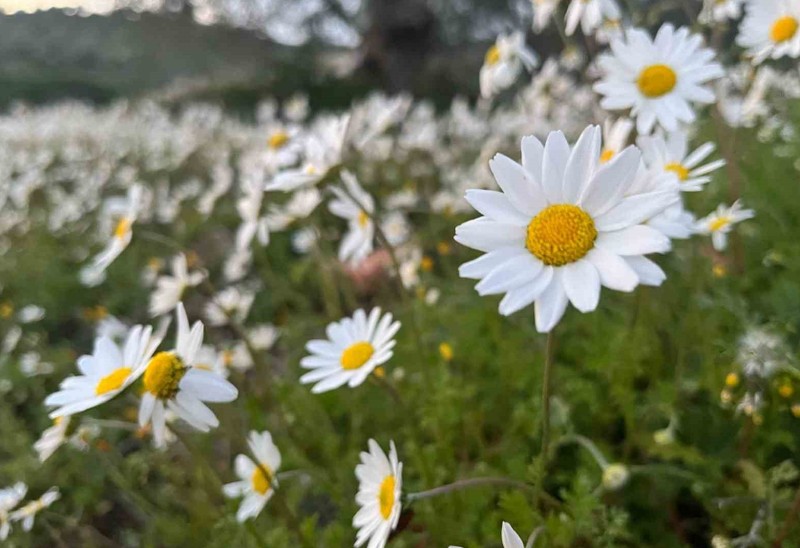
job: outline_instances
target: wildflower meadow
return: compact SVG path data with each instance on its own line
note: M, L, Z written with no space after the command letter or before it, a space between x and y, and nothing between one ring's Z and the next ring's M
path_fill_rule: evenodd
M12 547L501 547L799 547L800 538L800 0L524 0L489 2L411 2L447 19L451 8L480 28L468 42L480 50L466 88L434 96L412 89L327 83L322 99L302 86L273 94L262 88L245 108L203 93L184 98L175 88L108 99L16 97L0 109L0 545ZM199 26L218 25L274 32L274 12L209 0L176 4ZM356 32L381 1L298 2L283 2L280 17L330 11L354 26L351 52L364 51L373 35ZM123 11L135 23L142 14L176 11L170 3L74 1L66 8L90 21ZM356 68L340 61L335 77L345 83Z

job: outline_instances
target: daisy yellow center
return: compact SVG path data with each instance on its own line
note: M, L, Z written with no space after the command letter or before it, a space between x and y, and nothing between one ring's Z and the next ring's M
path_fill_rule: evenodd
M655 98L660 97L668 93L675 87L677 80L677 76L673 69L666 65L662 64L656 64L646 67L639 75L637 81L637 85L640 92L645 96L649 98Z
M270 149L275 150L282 148L289 140L289 136L286 132L282 131L277 131L270 136L268 140L268 145Z
M361 210L358 215L357 221L359 226L362 228L366 227L369 221L369 216L365 211Z
M352 344L343 351L340 361L342 368L346 370L354 370L363 366L372 356L375 350L371 343L363 341Z
M560 266L577 261L592 249L598 233L591 217L584 210L577 206L569 204L559 204L549 206L544 209L532 219L527 228L526 247L531 253L545 264L553 266Z
M500 51L497 45L492 45L487 51L485 55L485 65L492 66L496 64L500 61Z
M144 386L147 391L158 398L163 399L171 399L177 394L180 381L186 373L187 368L181 359L174 352L160 352L151 359L143 376Z
M117 223L114 230L113 234L115 238L121 239L125 238L130 231L131 227L131 221L126 217L122 217Z
M773 42L778 43L784 42L791 39L796 33L798 29L798 20L791 16L783 16L776 20L772 26L770 33L770 37Z
M672 162L665 165L664 168L665 170L670 171L676 174L680 181L684 181L688 178L689 174L689 170L681 164L677 162Z
M0 318L7 319L11 317L14 311L14 307L10 303L4 302L6 303L0 303Z
M384 520L388 520L391 514L395 501L395 491L396 481L395 476L389 474L381 483L378 496L380 512Z
M104 377L97 383L95 391L96 395L100 396L109 392L117 390L123 385L133 370L127 366L118 368L108 375Z
M724 216L712 220L709 225L709 231L715 232L720 230L727 226L730 222L729 218Z
M616 152L612 149L606 149L602 151L600 158L600 162L602 163L606 163L611 160L614 156Z
M254 491L261 495L265 495L268 491L272 483L272 471L268 466L262 463L259 467L258 465L253 472L251 479L251 484Z

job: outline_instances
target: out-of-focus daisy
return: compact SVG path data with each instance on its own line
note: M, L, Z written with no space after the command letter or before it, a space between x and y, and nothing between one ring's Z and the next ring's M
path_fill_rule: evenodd
M526 46L524 33L519 31L509 34L502 34L498 36L496 42L487 50L480 72L480 82L481 96L489 98L510 87L516 80L524 68L528 70L534 69L538 62L535 54Z
M777 334L765 328L759 327L750 327L739 341L737 352L737 361L741 366L745 375L752 377L769 378L776 372L787 365L790 361L790 353L784 340Z
M23 530L30 531L33 527L35 516L41 511L49 507L60 498L60 493L57 487L52 487L39 498L28 503L10 514L10 518L14 521L21 521Z
M295 164L302 150L302 144L298 136L299 132L296 127L277 126L272 128L267 137L267 164L282 167Z
M235 287L229 287L216 294L214 298L207 303L205 309L205 315L210 325L217 326L227 325L232 320L238 323L242 323L246 318L249 312L255 297L255 293Z
M400 321L393 321L393 314L387 313L382 316L380 308L374 308L368 315L359 308L352 317L329 324L326 331L329 340L313 340L307 343L306 348L311 355L303 358L300 363L303 368L312 370L302 376L300 380L302 384L317 383L312 388L312 393L319 393L331 390L346 384L352 388L361 384L376 367L385 363L392 357L396 342L393 338L401 326Z
M390 454L386 455L374 439L368 441L369 452L362 452L360 456L360 464L356 466L355 473L359 481L359 490L356 496L356 501L360 508L353 518L353 526L358 529L355 544L356 548L368 543L368 548L384 548L389 536L397 525L401 511L402 475L402 464L399 460L394 442L390 441Z
M584 35L588 37L593 35L598 28L606 21L615 21L619 23L620 15L620 11L614 0L572 0L566 12L565 32L570 37L574 32L579 24Z
M726 249L728 235L732 230L734 225L742 221L752 218L756 213L750 209L743 209L738 199L733 205L729 207L724 204L720 204L716 210L704 218L698 221L696 227L697 232L701 234L711 234L713 246L717 251L722 251Z
M335 186L330 187L336 198L329 203L329 210L335 215L348 221L348 231L340 243L338 255L340 260L354 266L363 260L372 252L375 228L372 218L375 209L373 198L361 187L353 174L347 171L343 171L341 177L346 190Z
M520 536L514 530L509 523L503 521L501 529L501 539L503 548L524 548L523 542ZM456 546L452 546L449 548L461 548Z
M274 345L279 335L278 329L273 324L259 324L249 329L248 334L251 344L255 350L268 350Z
M281 453L273 441L270 433L266 431L259 433L251 430L248 439L248 445L252 454L258 461L254 462L249 456L241 454L236 457L234 464L235 471L240 480L223 486L223 493L230 498L244 497L237 512L237 521L243 522L258 515L273 495L278 483L275 475L281 464Z
M11 487L0 489L0 541L5 541L11 530L10 519L10 513L22 500L25 496L28 489L26 485L22 482L18 482Z
M724 165L725 161L720 159L699 166L715 149L715 145L708 141L690 153L688 149L688 133L683 130L678 130L665 135L658 133L651 136L640 136L636 143L641 147L643 159L648 168L668 172L674 175L680 183L680 190L685 191L699 191L712 179L708 174Z
M287 203L282 205L271 205L266 216L266 223L269 230L274 231L284 230L294 222L308 217L321 202L322 198L320 191L315 188L303 189L294 192Z
M186 255L180 254L172 259L172 276L166 275L157 278L156 287L150 298L149 310L152 316L158 316L171 312L181 299L186 288L196 286L202 282L205 277L204 273L199 271L189 272Z
M594 90L603 95L601 106L610 110L631 109L631 115L636 118L637 131L641 134L648 134L657 123L665 129L671 131L678 129L678 122L692 123L696 116L689 103L710 103L714 101L714 95L705 84L723 75L723 69L718 63L713 62L714 52L702 46L702 36L690 34L688 28L681 28L676 31L671 24L663 24L653 40L645 30L634 28L628 29L624 36L611 41L612 53L600 55L598 63L604 78L594 85Z
M75 414L100 405L110 400L139 378L160 342L160 337L153 337L151 328L137 325L130 330L122 347L106 336L96 339L92 355L81 356L76 362L81 375L66 378L60 385L60 390L48 396L45 400L46 405L57 408L49 414L52 418Z
M741 7L744 0L704 0L703 4L703 8L698 17L700 22L706 24L714 22L723 22L727 20L735 20L739 18L741 14Z
M178 329L175 350L158 352L148 363L143 375L144 389L139 411L139 423L142 428L152 422L154 439L157 446L164 446L166 429L165 412L168 409L195 428L205 432L219 425L217 418L204 402L229 402L235 400L239 392L233 385L216 373L196 367L196 359L203 340L203 324L199 321L195 322L190 331L187 315L182 303L178 303L176 310Z
M129 244L132 238L132 228L137 218L142 201L143 189L140 185L132 185L128 191L126 202L119 207L113 208L118 210L110 212L116 219L111 237L104 250L92 259L91 263L81 271L81 279L85 285L95 285L103 281L106 269L125 249Z
M499 306L500 314L509 315L535 302L536 327L541 332L549 332L562 317L569 301L583 313L597 308L601 286L622 291L632 291L641 281L634 265L647 254L666 252L670 247L669 238L643 223L676 201L679 195L670 188L628 195L628 190L636 181L641 156L637 147L628 147L605 164L599 165L601 142L599 126L589 126L571 149L562 132L551 132L544 146L532 135L522 140L522 166L504 155L495 155L490 167L502 192L487 190L468 190L465 198L484 216L457 226L455 240L462 244L485 253L482 257L461 265L460 276L481 280L475 287L481 295L506 293Z
M615 120L608 119L604 122L602 138L604 145L600 157L600 162L605 163L609 161L629 144L629 137L634 125L630 119L622 117Z
M538 33L545 29L549 24L555 11L556 11L561 0L531 0L533 11L533 17L532 28L534 32Z
M68 416L63 416L54 418L53 425L45 430L40 437L34 444L34 449L37 453L38 459L42 463L51 457L60 446L67 442L67 431L72 418Z
M747 48L755 63L759 63L768 58L776 59L785 56L796 58L800 55L800 4L795 0L754 0L746 4L746 14L740 26L737 42L740 46Z

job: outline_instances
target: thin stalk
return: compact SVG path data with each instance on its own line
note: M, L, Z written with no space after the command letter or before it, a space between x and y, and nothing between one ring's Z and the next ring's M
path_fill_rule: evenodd
M545 363L542 382L542 419L540 461L542 476L545 469L548 456L549 447L550 425L550 406L552 374L552 369L554 358L554 351L555 341L554 332L552 329L547 336L545 356Z
M779 532L772 544L773 548L781 548L784 542L789 536L798 519L798 514L800 514L800 488L798 488L791 507L785 517Z
M431 498L474 487L491 485L496 486L509 487L529 491L535 491L535 489L530 485L520 481L502 477L480 477L461 480L428 490L415 493L409 493L404 496L405 501L408 503Z

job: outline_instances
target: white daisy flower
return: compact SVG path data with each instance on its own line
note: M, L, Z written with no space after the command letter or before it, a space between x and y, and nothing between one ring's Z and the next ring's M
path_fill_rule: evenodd
M744 0L704 0L703 8L698 17L699 21L705 24L709 24L713 22L724 22L728 20L737 20L741 14L741 8Z
M278 329L274 325L267 323L254 326L248 330L248 335L251 344L255 350L268 350L273 347L280 333Z
M737 44L748 49L748 53L753 56L754 63L760 63L768 58L777 59L784 56L789 56L793 58L800 56L800 33L798 29L800 25L800 4L795 0L750 0L746 5L746 14L740 26Z
M301 359L301 367L313 370L306 373L299 379L302 384L316 383L312 389L313 394L332 390L346 384L352 388L361 384L375 368L387 362L392 356L396 342L393 338L401 326L400 321L393 321L393 314L387 313L382 316L380 308L373 308L368 317L364 310L358 309L352 317L329 324L326 331L329 340L313 340L307 343L306 350L312 354Z
M153 336L151 327L137 325L130 329L123 345L118 344L108 337L96 338L92 354L82 356L76 361L80 375L66 378L60 385L60 390L48 396L45 400L45 405L57 408L50 413L51 418L72 415L98 406L112 399L141 376L161 339Z
M37 453L40 463L43 463L53 455L57 449L67 442L67 432L71 420L71 416L63 416L54 418L53 425L45 430L40 437L34 444L34 449Z
M374 200L359 184L354 175L346 170L340 174L346 190L335 186L330 187L336 198L329 203L329 210L335 215L348 221L349 227L348 231L340 243L338 255L341 261L356 265L364 259L372 252L375 228L372 218L375 210Z
M273 442L271 434L267 431L259 433L251 430L248 440L248 445L252 454L258 461L254 462L249 456L241 454L236 457L234 464L236 474L241 480L224 485L223 490L226 497L233 498L244 497L237 512L237 521L243 522L258 515L273 495L278 483L275 475L281 464L281 455L279 450Z
M316 188L304 189L294 192L288 202L282 205L271 205L265 219L267 227L272 231L279 231L285 229L294 222L298 220L307 218L316 208L322 200L321 192Z
M523 542L520 536L514 530L509 523L503 521L501 531L502 548L524 548ZM456 546L451 546L448 548L461 548Z
M574 32L579 24L584 35L588 37L593 35L604 23L609 21L619 23L621 15L619 8L613 0L572 0L566 12L565 29L567 35L571 36Z
M724 251L727 246L727 236L732 230L735 224L754 217L755 213L752 209L742 209L740 202L737 200L733 205L729 207L721 203L716 210L704 218L699 220L696 225L696 231L700 234L711 234L714 249L718 251Z
M538 33L545 29L549 24L558 7L560 0L530 0L532 5L533 13L532 29L536 33Z
M244 290L232 286L222 290L211 300L206 304L204 311L209 324L213 326L220 326L227 325L232 320L240 324L244 322L249 312L255 297L255 292Z
M116 219L111 238L104 249L92 259L91 263L82 269L80 276L82 281L86 285L97 285L105 279L105 271L126 248L132 239L132 230L142 204L143 188L139 185L133 185L128 190L126 202L120 207L112 208L120 210L112 213Z
M26 495L28 488L23 482L18 482L11 487L0 489L0 541L5 541L10 533L11 529L10 521L11 523L10 513L22 500Z
M702 190L703 186L712 179L708 174L725 165L725 160L719 159L699 166L715 149L715 145L708 141L690 153L688 149L688 133L682 130L667 133L666 137L659 132L651 136L642 136L637 139L637 144L641 149L644 162L648 168L658 171L662 171L672 174L679 181L681 190L689 192Z
M199 271L189 272L185 254L179 254L171 260L172 276L165 275L158 278L156 282L156 287L150 298L149 311L152 316L159 316L174 310L187 288L199 285L205 277L204 273Z
M361 463L356 466L355 473L359 481L359 490L356 496L356 501L360 507L353 519L353 525L358 531L354 546L357 548L367 543L369 548L383 548L399 520L401 509L402 477L402 463L398 461L397 452L394 442L390 441L390 452L388 458L374 439L368 441L369 452L361 452L360 457Z
M164 446L166 426L165 413L167 409L171 410L179 417L198 430L205 432L219 425L217 418L204 402L231 402L238 396L238 391L231 383L215 373L196 367L197 354L202 345L204 325L199 321L195 322L190 330L187 316L183 304L179 302L176 311L178 326L176 345L174 350L157 353L148 363L143 375L144 389L139 411L139 425L144 427L152 422L154 439L157 446Z
M605 163L609 161L629 144L629 138L634 125L630 119L622 117L615 120L609 118L604 121L602 138L604 145L600 158L600 163Z
M530 70L536 67L538 63L535 53L526 46L524 33L519 31L509 34L502 34L498 36L496 42L488 49L479 75L481 94L484 98L489 98L510 87L516 80L524 68Z
M33 526L35 517L39 512L49 507L60 498L60 493L57 487L52 487L39 498L26 504L19 509L10 514L10 518L15 521L21 521L23 530L27 532L31 530Z
M522 165L499 153L489 165L502 191L468 190L465 199L484 216L456 227L455 241L487 254L461 266L459 272L462 277L482 280L475 287L481 295L506 293L499 306L500 314L509 315L535 302L535 321L539 332L549 332L563 316L568 302L584 313L594 310L598 305L601 286L629 293L642 281L642 275L659 268L643 256L670 250L670 240L660 232L643 224L677 200L678 194L670 187L630 194L629 189L638 182L637 173L640 163L640 152L635 146L628 147L607 163L599 165L601 142L599 126L589 126L571 149L561 131L550 133L544 146L533 135L522 139Z
M601 106L609 110L631 109L631 115L636 118L637 131L641 134L649 134L657 123L669 132L678 129L678 122L690 123L695 120L695 114L689 103L713 103L715 94L704 84L723 75L723 69L718 63L713 62L714 52L702 46L702 36L690 34L688 28L681 28L676 31L671 24L663 24L653 40L643 29L627 29L625 36L611 41L611 54L602 54L597 62L604 75L602 80L594 85L594 90L603 95Z

